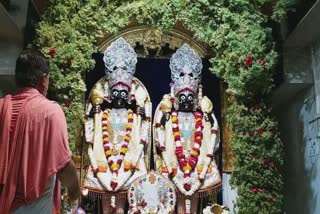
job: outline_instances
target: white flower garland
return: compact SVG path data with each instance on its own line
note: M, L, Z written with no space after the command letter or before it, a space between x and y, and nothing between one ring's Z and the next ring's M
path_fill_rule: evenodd
M182 194L189 196L193 195L200 187L201 185L200 179L201 180L205 179L205 177L209 168L209 166L212 160L214 151L215 145L213 141L215 142L217 136L218 130L218 123L216 118L214 114L212 112L213 121L214 119L214 124L212 128L211 129L211 138L210 142L206 144L208 149L207 154L201 154L200 152L199 156L202 156L203 162L203 167L199 175L198 174L198 179L192 179L189 177L180 179L182 178L175 176L173 177L173 181ZM173 173L172 172L172 168L169 163L170 163L170 159L167 154L165 150L167 148L164 148L161 153L163 161L167 168L169 174ZM157 133L158 135L159 140L159 144L160 148L161 146L165 147L163 138L165 137L160 135L165 135L165 130L160 126L156 126ZM189 191L185 190L184 185L184 184L188 183L191 187ZM160 124L160 117L158 117L158 124ZM192 174L197 173L196 169Z
M116 196L112 195L111 198L111 203L110 204L113 211L116 211Z
M191 200L190 199L186 199L185 202L185 214L191 214Z
M92 145L89 145L88 148L88 153L90 162L93 169L93 171L97 171L98 169L98 167L95 159L93 153ZM98 179L104 188L108 190L108 191L112 191L112 189L109 183L105 182L105 178L104 180L101 172L100 174L99 171L96 175Z
M93 170L93 172L96 172L96 175L99 181L104 188L108 191L117 191L125 185L125 184L131 176L132 175L132 171L130 170L121 174L121 176L117 176L114 172L112 175L109 184L108 181L107 183L105 178L104 173L99 172L98 166L95 158L94 155L92 146L93 142L89 142L88 150L88 154L91 166L92 166ZM141 127L141 131L142 135L141 141L138 147L138 152L133 154L135 154L134 157L129 157L128 153L125 157L125 159L131 160L134 165L136 165L140 159L142 152L143 154L144 147L147 141L146 139L148 136L148 124L143 123ZM93 127L93 121L88 121L85 125L85 135L88 142L89 139L93 139L94 130ZM119 183L118 184L118 185L114 190L110 185L111 181Z
M182 194L187 196L191 196L200 188L201 184L201 183L197 178L197 180L192 182L192 180L190 178L178 179L176 175L173 179L173 183L174 182L176 186ZM189 191L185 190L184 185L186 183L192 186L191 187Z

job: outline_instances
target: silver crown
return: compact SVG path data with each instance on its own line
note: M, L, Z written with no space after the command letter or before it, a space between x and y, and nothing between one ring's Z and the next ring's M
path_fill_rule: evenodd
M179 93L184 90L188 90L195 94L197 92L201 79L202 61L199 55L187 44L183 44L173 55L170 61L171 78L174 83L174 90L175 94Z
M104 53L103 59L105 64L106 70L106 75L107 75L110 87L111 88L119 84L126 86L130 89L131 83L135 72L135 68L137 61L137 55L134 50L129 43L125 41L121 36L109 46Z

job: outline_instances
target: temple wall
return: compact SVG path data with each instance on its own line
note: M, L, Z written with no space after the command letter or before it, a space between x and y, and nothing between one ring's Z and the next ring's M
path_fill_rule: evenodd
M15 71L15 62L18 55L21 50L21 47L8 39L2 38L0 40L0 97L2 97L5 95L9 93L13 93L15 90L15 79L14 75Z
M222 185L223 191L223 205L227 206L229 208L230 212L230 214L232 214L236 213L237 209L235 205L237 196L237 194L235 190L231 188L230 183L231 174L223 172L222 174L222 178L223 186Z
M320 162L318 158L319 156L319 141L316 137L318 130L312 122L314 120L315 112L314 91L312 87L297 94L295 98L282 107L282 110L279 111L279 119L282 139L285 147L285 167L284 171L285 181L285 209L286 213L291 214L297 213L312 214L320 213L319 208L317 212L315 208L320 202L320 198L316 196L320 193L320 188L314 185L316 182L320 183Z
M23 47L23 30L25 27L28 1L15 1L10 2L15 5L16 10L9 11L0 4L0 60L0 98L7 94L15 92L15 83L14 79L15 65L16 60Z
M284 197L284 209L287 214L303 213L304 214L316 214L320 213L320 162L319 154L320 146L320 115L319 106L320 56L320 39L309 47L301 49L310 53L310 63L305 63L305 66L287 56L287 63L290 63L292 67L298 68L300 76L307 76L311 77L312 82L304 81L302 77L300 83L290 83L290 76L286 76L287 88L298 87L299 89L291 98L281 104L275 105L275 111L280 124L281 137L284 143L285 159L284 178L285 176ZM308 58L308 54L303 54L303 57ZM287 70L287 73L291 72Z

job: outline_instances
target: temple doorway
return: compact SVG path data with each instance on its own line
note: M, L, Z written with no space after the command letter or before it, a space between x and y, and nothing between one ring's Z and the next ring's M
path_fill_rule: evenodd
M163 95L170 93L170 88L171 74L169 65L170 61L170 57L139 57L137 62L135 75L146 87L150 95L152 103L152 116L154 116L155 111L162 98ZM213 102L215 114L219 122L219 126L222 127L221 102L221 81L209 70L210 64L209 60L206 58L202 58L203 67L202 72L202 76L203 94L209 98ZM94 69L86 74L86 82L87 90L84 98L87 100L90 92L95 83L103 77L105 76L105 66L103 60L103 53L96 53L92 55L94 60L96 61ZM83 198L81 206L85 209L87 213L101 213L102 209L102 203L100 198L93 199L87 198ZM222 172L222 149L223 145L222 134L221 137L221 142L217 157L219 165L219 171ZM215 201L221 204L222 200L222 193L221 188L209 197L214 195ZM150 170L154 170L154 152L151 148ZM204 209L202 205L207 204L209 195L206 195L198 208L200 210ZM153 144L149 146L153 148Z

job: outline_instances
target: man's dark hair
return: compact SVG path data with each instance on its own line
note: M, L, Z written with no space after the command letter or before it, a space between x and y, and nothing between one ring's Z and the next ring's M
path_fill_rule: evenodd
M44 74L48 74L49 72L49 65L50 65L49 61L40 51L32 49L26 49L21 53L16 62L15 77L17 86L20 87L35 87L37 83L43 75Z

